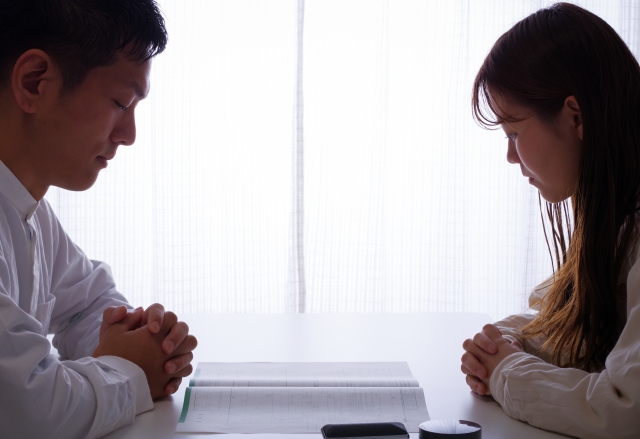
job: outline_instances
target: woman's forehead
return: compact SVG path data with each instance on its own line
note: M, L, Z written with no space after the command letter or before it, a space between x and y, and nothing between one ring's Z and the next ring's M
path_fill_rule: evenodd
M507 122L517 122L531 117L533 113L530 109L516 102L502 93L496 91L488 90L488 96L489 104L496 117L497 122L501 124Z

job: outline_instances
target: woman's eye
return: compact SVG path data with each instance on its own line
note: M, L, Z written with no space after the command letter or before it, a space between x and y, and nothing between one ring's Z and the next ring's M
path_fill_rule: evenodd
M114 100L115 104L123 111L126 111L128 107L124 106L121 104L116 100Z

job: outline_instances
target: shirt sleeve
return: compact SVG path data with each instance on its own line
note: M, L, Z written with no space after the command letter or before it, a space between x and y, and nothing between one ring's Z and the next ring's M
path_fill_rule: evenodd
M83 358L76 361L61 361L50 353L49 341L41 334L42 328L39 322L19 308L4 291L0 291L0 387L2 391L0 417L3 435L13 438L24 438L43 437L43 431L50 438L93 438L102 436L118 428L132 423L137 412L153 408L147 387L146 394L140 391L137 383L146 383L143 372L136 365L123 359ZM117 361L138 369L137 376Z
M123 295L118 292L109 266L103 262L90 260L78 246L67 235L49 205L45 204L40 221L42 239L53 243L46 251L51 253L44 257L47 266L42 269L47 273L50 280L49 290L55 298L55 303L51 317L49 332L55 334L53 344L61 356L73 360L91 356L98 343L103 310L108 307L123 305L130 309L132 308Z
M560 368L528 353L520 352L509 355L496 368L491 376L490 386L493 397L498 401L509 416L525 421L535 426L583 438L637 438L640 432L640 345L640 265L636 264L629 273L627 286L634 288L628 290L627 313L627 323L616 345L605 361L605 370L599 373L589 373L575 368Z
M522 314L509 316L502 320L493 324L499 329L503 336L510 341L517 340L521 345L524 351L537 357L547 362L551 362L552 354L550 349L543 349L542 346L545 340L543 337L525 338L522 335L522 328L529 324L536 316L535 312L528 314ZM549 288L551 278L549 278L532 291L529 297L529 305L531 310L535 311L539 311L539 307L540 301Z
M50 437L55 438L97 438L123 426L133 423L136 414L154 408L144 372L135 364L119 357L101 357L97 359L90 356L97 345L102 312L106 306L128 304L123 296L116 291L108 265L89 260L64 232L50 210L46 209L51 218L41 218L40 225L43 239L52 239L54 244L44 258L47 263L42 269L51 283L50 291L55 298L50 329L55 334L54 343L62 356L71 360L63 361L50 353L50 345L43 333L42 324L20 308L6 289L16 286L0 285L0 387L2 391L0 417L3 433L12 438ZM8 270L8 261L0 256L0 270Z

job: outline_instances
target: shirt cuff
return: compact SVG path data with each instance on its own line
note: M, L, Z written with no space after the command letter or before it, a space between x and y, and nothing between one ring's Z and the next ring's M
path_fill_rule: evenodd
M496 401L501 405L504 406L505 391L507 375L512 367L513 363L517 362L517 359L522 355L530 355L523 352L514 352L501 360L495 368L490 379L490 384L491 394Z
M133 362L117 356L102 356L97 359L103 363L117 370L124 375L130 378L130 382L135 399L136 415L153 409L154 407L146 377L143 370Z
M506 400L509 396L507 385L507 381L514 368L525 364L541 362L544 363L544 361L534 355L523 352L515 352L505 357L495 368L490 379L490 384L491 394L496 401L502 406L505 411L509 414L506 404Z

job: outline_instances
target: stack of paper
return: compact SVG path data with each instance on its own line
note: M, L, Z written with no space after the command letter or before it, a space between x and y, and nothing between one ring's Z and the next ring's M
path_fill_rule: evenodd
M324 424L367 422L402 422L409 432L418 432L419 424L429 419L423 391L413 376L406 362L384 362L380 363L200 363L186 393L183 409L176 432L254 433L318 433Z

